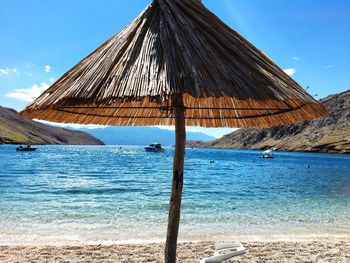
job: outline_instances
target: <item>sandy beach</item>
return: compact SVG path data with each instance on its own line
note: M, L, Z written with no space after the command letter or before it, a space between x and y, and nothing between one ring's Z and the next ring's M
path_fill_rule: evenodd
M163 262L163 252L164 244L160 243L152 243L148 244L130 244L108 245L58 246L0 246L0 262L6 263L13 262ZM308 241L288 242L284 241L268 242L247 242L243 243L247 249L247 253L242 256L238 257L226 262L329 262L333 262L346 263L350 262L350 240L338 239L325 239L317 241ZM187 242L179 244L178 251L178 262L182 263L199 262L202 258L210 256L213 252L213 242Z

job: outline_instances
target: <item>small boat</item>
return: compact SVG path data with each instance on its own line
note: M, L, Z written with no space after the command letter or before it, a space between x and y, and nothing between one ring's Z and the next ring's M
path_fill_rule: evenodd
M260 158L267 159L271 159L275 158L272 152L272 150L265 150L260 157Z
M165 151L164 147L163 149L160 143L154 143L152 144L151 144L145 147L146 152L163 152Z
M38 149L35 147L30 146L32 145L27 145L25 146L20 146L16 148L16 151L35 151Z

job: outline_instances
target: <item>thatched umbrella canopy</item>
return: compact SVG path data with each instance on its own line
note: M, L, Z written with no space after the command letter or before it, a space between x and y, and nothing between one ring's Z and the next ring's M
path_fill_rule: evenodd
M327 110L307 93L269 58L204 7L199 0L155 0L130 24L81 61L66 73L21 113L25 117L65 123L137 126L135 125L176 125L176 141L172 193L170 205L169 220L165 257L165 262L175 262L177 236L180 216L185 140L185 125L212 127L268 127L276 125L290 124L301 120L318 118L326 114Z

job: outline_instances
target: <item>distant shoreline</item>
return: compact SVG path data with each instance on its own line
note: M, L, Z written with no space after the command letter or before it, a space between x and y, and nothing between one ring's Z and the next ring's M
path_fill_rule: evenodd
M244 148L228 147L230 146L224 147L219 147L215 146L211 147L207 146L200 146L204 144L204 145L208 143L209 142L200 142L198 141L194 143L188 142L187 141L186 147L190 148L207 149L216 149L235 150L247 150L262 151L265 149L263 148ZM299 150L281 149L277 149L274 151L279 152L288 152L307 153L312 153L331 154L340 154L345 155L350 154L350 148L349 151L329 151L325 150L321 151L313 150Z
M306 151L300 150L292 150L276 149L275 152L289 153L315 153L322 154L343 155L350 155L350 150L349 152L337 151L321 151L309 150L311 151L304 150ZM32 144L30 145L45 146L98 146L96 147L102 146L106 146L127 147L144 147L147 145L129 145L121 144L119 145L111 144L61 144ZM245 149L226 147L202 147L189 145L185 145L187 149L207 149L228 150L232 150L253 151L262 151L265 149ZM0 143L0 147L2 145L15 146L27 144L25 143ZM173 148L173 146L169 145L164 145L165 148Z
M303 153L310 153L329 154L335 154L346 155L350 155L350 150L349 152L335 151L309 151L295 150L297 151L291 150L284 150L278 149L274 151L276 152L280 152ZM233 150L247 150L258 151L262 151L265 149L246 149L232 148L226 147L228 148L218 147L187 147L189 148L208 149L214 149Z

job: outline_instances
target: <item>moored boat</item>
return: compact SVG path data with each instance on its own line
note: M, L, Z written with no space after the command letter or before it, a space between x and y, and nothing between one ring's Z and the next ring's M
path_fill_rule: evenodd
M148 152L163 152L165 151L164 147L163 149L160 143L154 143L152 144L151 144L145 147L145 150Z
M267 159L271 159L275 158L272 152L272 150L265 150L260 157L260 158Z
M35 147L30 146L32 145L27 145L25 146L20 146L16 148L16 151L35 151L38 149Z

